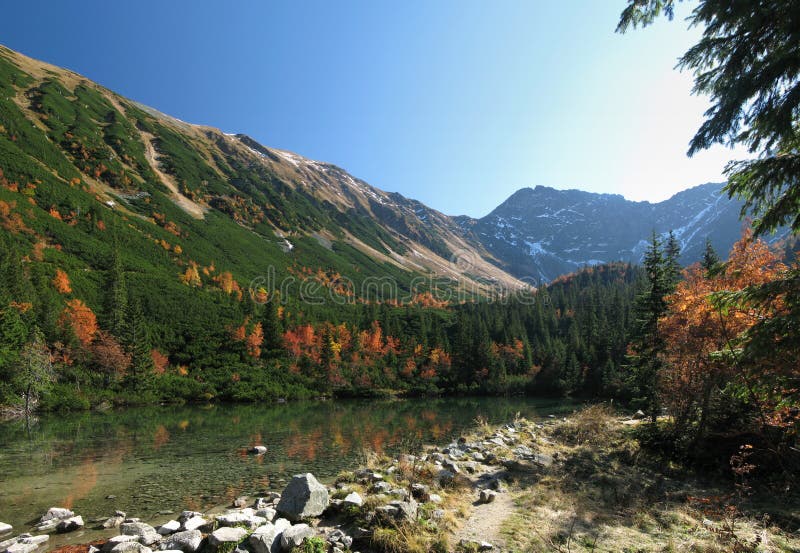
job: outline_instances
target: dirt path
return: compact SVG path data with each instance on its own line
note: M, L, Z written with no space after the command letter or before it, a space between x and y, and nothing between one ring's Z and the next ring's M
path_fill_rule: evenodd
M160 169L160 165L157 158L157 153L153 145L152 141L155 137L149 133L141 132L142 140L145 146L145 154L148 162L153 170L161 180L164 185L172 192L172 198L175 203L185 211L197 219L204 219L205 209L185 196L180 192L177 184L172 176L165 173Z
M516 507L511 493L498 493L495 500L491 503L477 504L473 505L470 515L455 533L453 543L457 544L462 540L477 542L487 542L493 545L496 550L505 548L505 541L501 533L501 529L505 521L514 514Z

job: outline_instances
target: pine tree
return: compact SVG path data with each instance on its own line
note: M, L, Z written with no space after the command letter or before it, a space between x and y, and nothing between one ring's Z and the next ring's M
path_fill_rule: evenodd
M131 364L129 368L128 379L133 389L138 392L153 370L153 361L151 353L152 348L141 304L133 297L128 304L125 320L125 326L121 342L131 359Z
M682 268L679 261L681 251L680 246L672 230L670 230L664 250L665 258L665 278L670 292L674 290L680 280Z
M710 239L706 239L704 254L701 262L701 266L704 270L707 277L713 276L719 269L721 264L721 260L714 249Z
M655 423L659 410L658 385L659 375L662 367L659 355L664 349L665 343L659 332L659 319L666 313L667 305L665 298L669 290L669 284L667 278L667 261L662 252L662 244L655 232L653 232L651 243L644 257L644 267L647 280L645 290L636 298L635 311L636 316L630 344L632 352L629 357L634 398L635 403L639 404Z
M262 356L266 356L273 355L283 347L282 338L283 330L278 313L278 301L274 298L270 298L264 305L262 319L263 343Z

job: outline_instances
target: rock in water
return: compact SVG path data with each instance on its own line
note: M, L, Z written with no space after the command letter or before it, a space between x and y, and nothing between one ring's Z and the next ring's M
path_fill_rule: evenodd
M295 475L281 495L281 499L277 506L277 511L293 521L321 515L329 504L329 498L327 488L318 482L316 478L310 473Z
M308 538L312 537L314 533L312 528L311 528L306 524L297 524L283 531L281 539L281 544L282 550L288 552L299 546Z
M198 530L190 530L173 534L168 536L161 542L160 547L163 550L179 550L185 553L193 553L199 549L202 541L202 533Z
M6 534L10 532L13 528L11 525L6 523L0 522L0 535Z

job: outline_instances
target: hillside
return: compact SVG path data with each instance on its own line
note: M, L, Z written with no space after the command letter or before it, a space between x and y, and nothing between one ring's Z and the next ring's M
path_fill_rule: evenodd
M486 290L492 286L517 287L521 284L486 260L488 253L463 238L461 230L445 215L398 194L386 194L330 164L313 161L289 152L265 147L246 136L225 134L216 129L187 124L125 99L76 74L44 64L3 48L0 52L0 75L2 79L2 167L6 181L4 201L15 204L6 216L16 213L35 229L46 214L76 228L78 219L103 221L105 226L119 221L132 242L126 250L162 250L158 269L173 272L173 279L190 263L224 269L246 282L274 268L281 278L290 266L343 273L357 285L366 277L392 277L406 293L414 276L468 280L470 289ZM37 203L26 215L14 194L26 195ZM60 242L64 229L49 220L53 241ZM468 269L450 261L458 256L472 260Z

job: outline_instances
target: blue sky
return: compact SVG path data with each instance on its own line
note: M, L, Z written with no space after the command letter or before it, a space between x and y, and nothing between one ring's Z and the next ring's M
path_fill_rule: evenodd
M484 215L518 188L539 185L622 194L631 199L657 201L696 184L720 180L725 161L744 154L720 147L687 159L686 147L708 105L706 98L690 96L691 76L674 70L677 58L699 37L699 30L687 31L684 20L693 2L681 4L675 22L661 21L647 29L620 35L613 32L625 0L500 1L445 0L398 2L383 1L213 2L207 0L73 3L29 0L3 3L0 43L36 58L70 68L122 94L181 119L247 134L265 144L336 164L380 188L413 197L448 214Z

